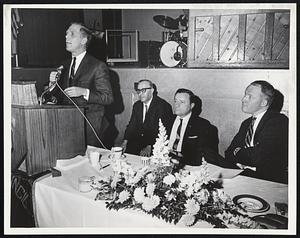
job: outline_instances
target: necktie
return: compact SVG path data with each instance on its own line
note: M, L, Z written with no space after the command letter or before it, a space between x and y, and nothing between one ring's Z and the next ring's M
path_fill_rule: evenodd
M145 120L146 114L148 110L148 107L145 103L144 107L145 105L145 109L143 113L143 123Z
M71 70L69 80L69 86L74 86L74 82L75 70L76 61L76 57L73 57L73 62L71 68Z
M250 147L253 134L253 127L256 119L257 118L253 117L249 126L246 134L245 141L246 147Z
M180 134L182 126L182 123L183 119L180 119L180 123L177 129L176 138L173 145L173 150L176 151L177 151L178 144L180 139Z

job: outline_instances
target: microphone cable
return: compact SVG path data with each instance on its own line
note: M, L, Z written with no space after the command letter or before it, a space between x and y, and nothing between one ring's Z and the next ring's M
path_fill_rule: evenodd
M98 136L94 128L88 119L80 109L78 105L68 96L60 86L58 83L58 77L60 77L60 73L59 71L55 81L55 85L58 86L58 87L61 91L74 105L78 110L80 113L84 118L92 130L98 141L103 147L103 148L108 150L101 140Z

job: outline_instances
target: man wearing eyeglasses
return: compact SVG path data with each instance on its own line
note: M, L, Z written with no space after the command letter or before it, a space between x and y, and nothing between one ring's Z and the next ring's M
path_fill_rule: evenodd
M137 84L136 89L139 99L133 106L131 117L124 134L124 140L122 144L123 150L129 153L144 156L151 156L152 147L156 140L159 131L158 128L159 119L161 119L168 133L169 133L173 114L171 105L161 98L156 95L155 85L151 81L146 79L141 79Z

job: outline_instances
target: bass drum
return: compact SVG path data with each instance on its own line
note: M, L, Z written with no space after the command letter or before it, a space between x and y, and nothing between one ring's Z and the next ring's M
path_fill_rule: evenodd
M186 64L187 62L187 46L184 42L168 41L161 47L160 54L160 58L163 64L168 67L174 67L180 64L182 66Z

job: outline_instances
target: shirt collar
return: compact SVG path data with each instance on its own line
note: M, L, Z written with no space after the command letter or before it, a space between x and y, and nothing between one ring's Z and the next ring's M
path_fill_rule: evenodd
M152 101L153 97L146 103L143 103L144 107L146 104L149 110L149 107Z
M86 53L86 51L85 51L80 54L76 56L72 56L72 58L76 57L76 63L79 62L81 62Z
M177 120L183 119L183 122L185 122L189 120L191 116L192 112L189 113L183 117L181 117L177 116Z
M252 118L255 117L256 119L256 121L260 121L260 120L266 112L268 110L264 110L266 111L261 112L258 114L254 116L253 114Z

